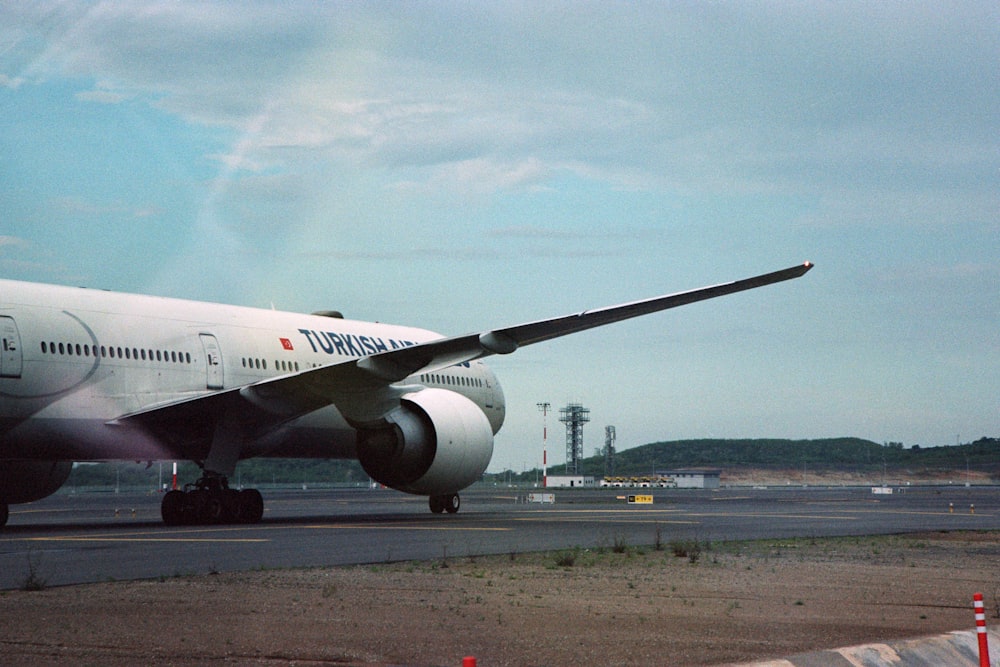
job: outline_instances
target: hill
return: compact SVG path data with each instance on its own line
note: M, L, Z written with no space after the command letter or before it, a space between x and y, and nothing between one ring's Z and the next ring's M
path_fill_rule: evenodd
M906 450L901 443L880 444L859 438L838 438L807 440L771 439L702 439L652 443L616 453L613 472L617 475L642 475L665 470L689 468L721 468L732 474L748 470L772 471L793 470L815 474L843 473L869 477L891 473L896 477L920 477L927 478L972 476L981 481L985 479L1000 479L1000 439L985 438L963 445L940 447L912 447ZM583 460L580 474L599 477L606 474L604 456L598 455ZM565 465L550 467L548 473L554 475L565 474Z

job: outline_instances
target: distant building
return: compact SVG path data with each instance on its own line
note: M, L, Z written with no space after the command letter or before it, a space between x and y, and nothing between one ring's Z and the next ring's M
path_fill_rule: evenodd
M626 488L676 488L676 484L673 478L669 476L657 474L651 475L613 476L605 476L599 484L603 487Z
M593 476L569 475L558 476L550 475L546 479L546 488L592 488L598 485Z
M657 471L656 474L665 477L669 477L673 478L677 488L716 489L720 488L720 483L721 469L684 469L678 470Z

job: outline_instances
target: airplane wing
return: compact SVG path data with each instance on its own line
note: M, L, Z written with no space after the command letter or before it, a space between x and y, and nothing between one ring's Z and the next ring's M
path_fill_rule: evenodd
M386 381L399 381L417 372L428 372L456 364L496 354L509 354L524 346L553 339L569 334L696 302L755 288L800 277L814 266L810 261L790 268L737 281L647 299L499 329L436 340L400 350L385 352L357 360L358 368Z
M136 424L161 434L182 424L196 425L230 405L238 405L243 423L258 433L329 405L336 405L345 417L360 423L376 420L393 408L401 395L413 389L392 386L417 372L429 372L496 354L509 354L522 347L581 331L680 306L800 277L813 267L811 262L740 280L519 325L429 341L409 347L366 356L148 409L115 419L113 424Z

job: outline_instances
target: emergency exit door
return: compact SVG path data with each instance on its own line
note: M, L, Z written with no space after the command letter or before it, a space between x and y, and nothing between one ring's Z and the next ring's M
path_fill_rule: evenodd
M0 316L0 377L19 378L22 372L22 356L19 332L13 318L8 316Z
M223 362L220 348L217 339L212 334L200 334L200 338L202 343L205 355L207 376L206 385L208 389L222 389L224 386L224 373Z

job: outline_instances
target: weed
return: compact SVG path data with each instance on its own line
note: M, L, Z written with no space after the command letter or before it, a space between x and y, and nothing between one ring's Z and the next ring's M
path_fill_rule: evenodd
M687 557L690 563L695 564L700 558L702 550L702 545L696 540L674 540L670 542L671 551L675 557Z
M573 567L576 562L576 554L575 550L566 550L555 553L555 564L560 567Z
M42 577L39 572L40 566L40 557L35 558L30 550L27 555L28 563L28 573L21 585L21 590L26 591L41 591L45 589L47 585L47 579Z
M655 529L653 547L655 551L664 551L664 546L662 536L662 531L661 527L658 523Z

